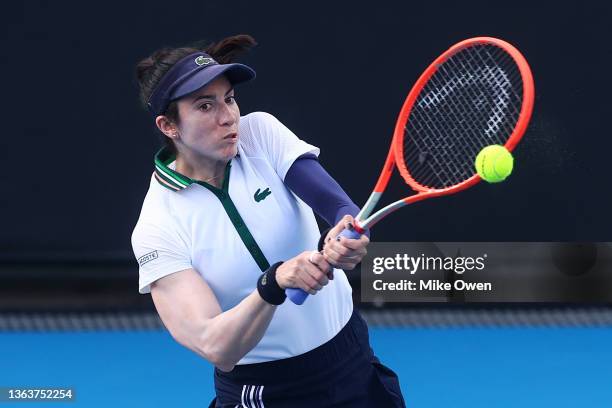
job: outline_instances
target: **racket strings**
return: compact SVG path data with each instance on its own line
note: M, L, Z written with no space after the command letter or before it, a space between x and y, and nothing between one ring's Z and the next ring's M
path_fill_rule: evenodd
M467 105L465 99L466 95L476 106L486 101L481 91L477 94L475 88L471 86L465 87L465 83L471 79L463 76L450 87L462 87L466 92L462 100L455 104L454 109L447 110L448 122L453 124L452 133L442 134L443 139L438 141L438 147L442 149L441 160L436 160L429 168L433 170L426 180L430 185L435 178L440 183L444 183L443 177L445 172L452 179L469 177L474 172L465 173L461 167L448 165L449 163L456 164L451 155L452 151L459 149L462 155L473 155L474 144L470 143L474 138L473 132L484 128L484 133L490 137L499 131L500 117L499 107L503 108L507 106L507 96L498 97L498 102L489 116L486 129L465 109ZM505 89L499 86L499 82L495 80L494 71L490 69L482 73L481 81L486 84L495 81L498 92L500 88L502 93ZM434 78L431 85L447 93L449 88L448 83L440 84L438 78ZM469 135L464 139L469 143L455 143L454 134L458 132L464 135ZM468 70L465 61L458 61L463 70ZM439 171L441 162L446 165L443 172ZM436 115L441 114L437 110Z
M445 134L441 134L443 143L438 142L437 146L443 148L441 158L444 160L436 160L437 166L430 165L431 173L426 181L432 184L432 180L436 180L444 186L444 177L454 180L463 179L472 175L474 171L466 172L458 166L448 166L449 163L456 164L451 155L453 153L458 153L462 155L475 155L480 149L479 145L475 148L472 142L475 138L474 131L484 129L485 134L491 137L495 132L495 125L499 125L499 107L507 106L506 99L500 99L498 95L498 102L489 116L486 129L465 107L472 101L476 107L486 102L486 98L481 91L472 86L465 86L466 82L472 80L464 75L450 85L467 91L463 95L459 94L458 103L455 103L453 108L446 111L448 117L447 122L455 125ZM485 72L481 72L481 81L485 85L495 79L493 70L489 69ZM441 84L438 77L430 84L437 89L441 89L448 92L448 82ZM465 143L457 143L455 136L457 133L469 137L464 137ZM460 60L459 64L463 70L471 69L464 60ZM440 171L440 161L446 165L444 171ZM499 80L493 83L499 87ZM435 115L440 115L440 111L435 111ZM431 136L428 140L431 146ZM430 154L434 159L436 155ZM464 100L467 96L469 101Z
M421 91L413 106L405 127L403 152L405 164L414 180L421 185L432 188L446 188L466 180L474 174L474 159L480 150L489 144L505 144L512 133L520 115L522 100L522 81L519 69L511 56L495 45L477 45L462 50L443 62Z

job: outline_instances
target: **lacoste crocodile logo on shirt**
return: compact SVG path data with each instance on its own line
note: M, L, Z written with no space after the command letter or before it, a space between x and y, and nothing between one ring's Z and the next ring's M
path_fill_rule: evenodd
M259 202L263 200L269 195L271 194L271 192L269 188L264 189L266 190L260 192L260 188L259 190L258 188L254 195L254 198L256 202Z

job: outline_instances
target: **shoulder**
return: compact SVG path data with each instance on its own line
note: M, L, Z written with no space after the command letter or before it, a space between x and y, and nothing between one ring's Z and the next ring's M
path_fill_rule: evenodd
M170 202L171 194L177 194L162 186L152 177L149 189L144 199L139 218L134 228L132 235L132 244L148 239L152 235L157 235L162 231L166 231L172 227L173 223L169 221L172 217L171 206Z
M272 133L280 128L284 127L282 123L274 116L269 113L259 111L250 113L240 118L239 129L242 137L260 137Z
M272 125L280 123L278 119L270 113L261 111L256 111L258 112L253 112L241 117L241 124L244 123L250 126L259 126Z
M250 156L259 156L263 150L265 151L270 139L275 138L279 131L283 126L276 117L269 113L260 111L250 113L240 118L239 129L239 135L240 143L243 148L245 153Z

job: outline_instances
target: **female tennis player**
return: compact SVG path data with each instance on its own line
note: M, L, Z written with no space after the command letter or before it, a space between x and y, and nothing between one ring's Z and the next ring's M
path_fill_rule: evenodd
M255 79L255 72L248 66L232 62L236 56L256 44L250 36L239 35L202 47L163 48L136 65L141 98L166 142L155 158L155 168L132 239L133 250L140 266L139 293L151 293L156 309L174 339L215 365L215 398L210 407L404 407L397 375L378 361L370 347L367 326L353 306L350 286L343 270L352 270L366 253L369 237L334 239L352 222L359 209L317 161L319 149L301 140L273 116L259 111L240 117L234 86ZM286 300L285 288L300 288L312 295L301 307ZM333 227L320 235L313 210Z

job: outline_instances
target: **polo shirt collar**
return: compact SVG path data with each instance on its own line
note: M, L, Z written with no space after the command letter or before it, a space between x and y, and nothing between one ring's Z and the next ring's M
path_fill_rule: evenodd
M203 181L195 180L188 177L170 168L169 165L176 160L176 155L165 146L157 152L154 159L155 165L155 170L154 174L157 181L164 187L177 192L187 188L193 184L198 184L205 187L217 195L228 192L230 171L231 167L231 159L227 164L223 181L223 185L220 189Z
M155 170L154 174L157 181L163 186L173 191L180 191L188 187L196 181L177 172L169 167L170 164L175 161L176 157L166 146L158 151L154 158L155 166Z

